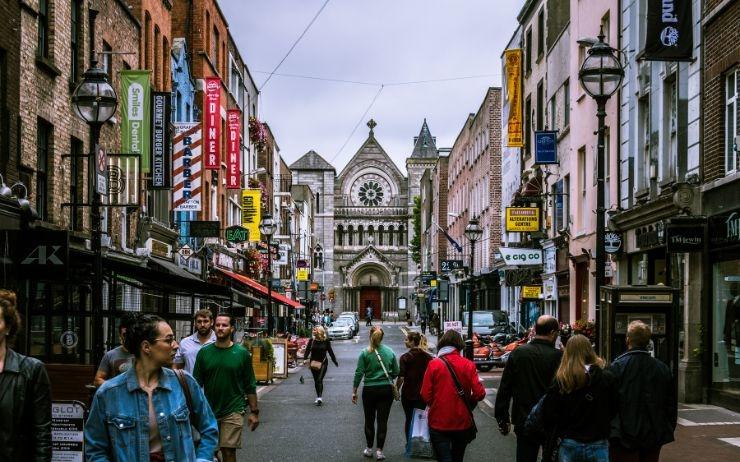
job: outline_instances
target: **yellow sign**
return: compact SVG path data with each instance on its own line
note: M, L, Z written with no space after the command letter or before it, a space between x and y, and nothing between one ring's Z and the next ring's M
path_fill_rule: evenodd
M522 49L511 49L505 51L505 68L507 91L508 110L507 129L507 147L524 147L523 129L521 84L522 78L521 72L522 70Z
M242 191L242 200L241 225L249 231L248 236L249 242L259 242L260 236L259 224L261 219L261 189L246 189Z
M430 282L430 287L436 287L437 285L437 281L436 279L432 279Z
M296 270L297 280L300 281L308 281L309 279L309 269L307 268L299 268Z
M542 291L542 286L522 286L522 299L539 299L541 295Z
M537 207L506 207L506 232L535 232L540 230L540 209Z

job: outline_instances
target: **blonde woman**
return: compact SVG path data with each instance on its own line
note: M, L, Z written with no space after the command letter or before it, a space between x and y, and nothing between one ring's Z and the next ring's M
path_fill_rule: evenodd
M558 456L559 462L609 462L608 440L610 431L610 423L616 412L615 377L609 372L604 370L604 360L597 356L588 338L582 335L573 335L566 344L562 361L556 373L555 382L543 403L546 427L555 429L555 433L561 440Z
M322 397L323 391L323 380L326 374L328 367L328 360L327 356L330 356L332 361L337 368L339 366L331 346L331 342L327 337L325 328L321 326L315 326L312 331L312 337L308 342L304 356L308 362L309 367L313 376L317 398L315 400L315 405L320 407L323 403Z
M377 440L376 460L385 460L383 449L387 432L387 423L394 397L392 385L393 381L399 374L399 367L394 350L382 344L384 333L382 328L375 326L370 329L370 345L360 353L354 377L352 400L353 404L357 404L357 391L361 381L365 380L362 392L362 401L365 419L364 429L366 438L367 446L363 453L365 457L372 457L374 444Z
M405 418L404 432L408 441L409 431L414 409L426 409L426 404L422 399L420 393L422 384L427 367L433 357L428 353L426 337L418 332L410 331L405 339L405 345L409 350L400 357L400 369L396 384L401 391L401 403L404 410Z

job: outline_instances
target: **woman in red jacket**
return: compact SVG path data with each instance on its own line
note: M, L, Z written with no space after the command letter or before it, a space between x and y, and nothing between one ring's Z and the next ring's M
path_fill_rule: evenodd
M431 442L435 449L439 462L457 462L463 460L466 447L475 437L477 431L472 410L477 403L485 398L485 389L481 383L474 363L459 354L465 347L461 336L458 332L450 330L445 333L438 343L438 356L429 363L425 374L421 390L421 398L429 405L428 416ZM457 393L461 387L463 396Z

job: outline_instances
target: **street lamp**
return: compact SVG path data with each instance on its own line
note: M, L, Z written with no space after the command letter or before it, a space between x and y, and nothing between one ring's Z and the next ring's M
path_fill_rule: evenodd
M471 246L470 261L470 276L469 287L468 310L468 328L466 344L466 356L469 360L473 361L473 306L472 299L473 291L472 282L474 271L474 254L476 241L479 240L483 232L477 218L473 217L469 222L465 229L464 233L466 237L470 242Z
M601 329L601 297L600 290L604 283L605 261L604 243L605 233L604 174L605 130L606 102L620 87L624 74L623 68L618 58L614 53L614 49L604 42L604 35L602 30L596 42L591 46L579 72L579 79L583 88L597 103L597 117L598 121L597 142L597 175L596 240L596 269L595 292L596 296L595 317L597 329ZM602 352L603 338L599 334L597 340L598 351Z
M272 335L272 331L274 327L274 322L272 308L272 298L271 294L272 276L271 241L271 236L275 233L277 226L271 215L264 215L259 225L260 233L266 236L267 242L268 266L268 277L267 281L268 295L268 321L267 325L268 335Z
M72 106L76 115L88 124L91 130L92 137L90 150L94 152L99 142L101 126L113 116L117 107L117 96L115 91L108 81L108 75L93 63L93 67L87 70L82 76L82 80L75 90L71 98ZM94 254L93 270L92 305L92 359L96 365L103 353L103 331L101 314L103 302L103 270L101 240L101 198L91 180L90 190L92 194L91 218L92 250ZM95 170L91 166L89 171ZM94 179L92 173L89 178Z

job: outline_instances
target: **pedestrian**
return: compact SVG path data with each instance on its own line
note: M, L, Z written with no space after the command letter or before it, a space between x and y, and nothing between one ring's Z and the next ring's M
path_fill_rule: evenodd
M516 462L535 462L540 448L543 442L526 434L523 427L526 418L534 406L545 393L552 383L563 353L554 347L556 338L559 334L559 324L556 318L544 314L538 318L534 327L535 335L532 341L513 350L505 365L495 403L495 417L498 422L500 432L504 435L508 434L512 422L517 439ZM510 415L510 404L512 411Z
M628 325L626 337L627 352L616 358L608 369L615 376L618 396L618 412L611 425L609 453L611 462L649 462L658 461L662 446L673 441L677 420L677 404L673 378L668 366L661 361L652 357L648 349L651 336L651 328L641 321L633 321Z
M420 319L421 321L420 315L418 310L415 314L414 318L414 322L418 325L420 325Z
M372 322L373 310L371 306L367 305L365 309L366 322L366 326L372 326Z
M139 461L212 461L218 437L216 421L201 389L191 375L183 372L181 378L170 367L178 344L171 328L161 317L150 314L139 315L127 330L125 338L126 347L136 358L132 368L103 384L96 392L84 432L86 460L90 462L107 461L130 462ZM191 425L200 433L200 441L196 448Z
M99 388L105 381L125 372L133 366L134 356L128 350L125 345L125 335L127 330L133 322L138 314L134 312L125 312L121 317L119 328L119 339L120 345L110 350L105 353L96 372L94 379L94 385Z
M616 401L615 378L610 372L604 370L605 361L596 354L589 339L582 335L575 335L570 338L565 347L563 357L555 376L555 382L548 391L543 403L543 416L546 429L553 429L553 436L561 439L557 458L558 462L609 462L608 440L611 420L616 412ZM543 461L551 461L556 448L547 446L543 454Z
M205 395L218 422L220 462L236 462L236 449L241 448L242 432L247 404L249 408L248 425L253 432L259 424L259 412L256 391L256 381L252 363L252 355L240 344L233 342L232 338L235 328L235 317L229 313L221 313L216 316L214 325L216 336L216 342L201 348L197 355L193 376L203 388Z
M426 317L421 317L420 324L421 330L423 335L426 335L427 324L427 320Z
M399 373L399 368L394 351L390 348L382 344L384 333L381 327L375 326L370 329L370 346L361 351L354 376L352 399L353 404L357 404L357 392L360 382L364 381L362 393L362 400L365 422L364 429L367 445L362 454L366 457L373 457L373 442L377 442L376 460L385 460L383 450L387 432L387 423L394 397L393 380Z
M408 441L410 427L414 409L425 409L426 405L422 399L420 394L422 382L428 365L432 358L431 356L422 346L423 335L416 332L409 332L405 341L405 345L409 350L401 356L399 362L400 368L398 377L396 383L401 392L401 402L405 415L404 433Z
M440 319L439 314L435 312L432 316L431 326L430 327L430 331L432 335L439 335L440 333Z
M410 315L409 311L406 311L405 317L407 325L407 326L411 327L412 325L411 315Z
M51 413L50 382L43 363L37 359L22 355L10 349L21 326L21 319L16 307L16 293L0 288L0 460L10 462L47 462L51 460Z
M201 348L216 341L216 335L212 328L213 322L213 317L212 312L208 309L200 309L195 313L194 318L195 332L191 335L183 338L180 342L180 346L174 358L174 369L183 369L192 374L193 372L197 355Z
M315 405L320 407L323 403L322 397L323 391L323 380L326 374L328 367L328 360L327 356L329 356L336 367L339 367L336 357L331 346L331 342L327 337L325 329L320 326L313 327L312 336L307 345L304 356L308 362L314 381L316 394Z
M430 362L424 377L421 389L421 397L428 406L428 422L431 442L440 462L457 462L463 460L467 445L475 439L477 430L472 410L486 396L486 392L479 378L475 364L460 354L466 345L458 331L450 330L443 335L438 344L438 356Z

